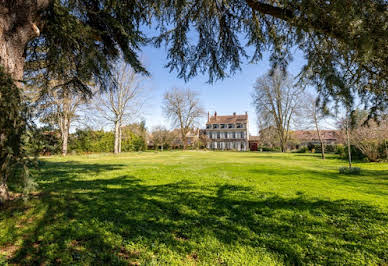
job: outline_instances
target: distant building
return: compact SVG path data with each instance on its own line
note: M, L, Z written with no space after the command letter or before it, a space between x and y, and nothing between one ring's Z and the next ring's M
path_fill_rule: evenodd
M291 139L299 142L300 146L306 146L309 144L320 144L319 138L316 130L297 130L299 131L295 131L291 132ZM340 131L336 130L320 130L320 133L323 141L326 145L343 143L342 142Z
M208 120L206 124L207 148L215 150L230 150L247 151L249 146L248 145L249 136L248 131L248 116L247 112L243 115L237 115L234 112L233 115L223 116L218 116L216 111L212 117L208 112Z

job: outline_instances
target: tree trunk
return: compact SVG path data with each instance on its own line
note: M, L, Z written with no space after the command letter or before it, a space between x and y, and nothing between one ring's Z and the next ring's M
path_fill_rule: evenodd
M324 161L325 157L325 146L322 140L320 141L321 145L321 157Z
M280 146L282 154L283 153L286 151L286 143L284 135L283 135L284 133L283 132L279 134Z
M0 65L4 67L5 72L11 75L12 78L16 81L18 86L22 86L20 82L23 78L24 64L24 51L27 44L30 40L40 35L40 31L37 25L40 20L40 11L47 8L50 4L50 0L38 0L34 1L16 0L11 1L7 0L0 0Z
M183 150L186 150L186 145L187 145L186 141L187 141L186 139L186 135L184 131L183 130L182 128L181 130L181 139L183 146Z
M24 48L19 45L14 43L16 42L12 39L9 39L3 35L0 29L0 64L4 69L5 72L11 75L11 76L15 81L17 86L20 87L21 85L20 81L23 79L24 61L25 60L23 56Z
M68 151L68 143L69 129L68 122L65 122L65 129L62 134L62 155L65 156L67 155Z
M321 158L324 159L325 159L325 147L321 136L320 131L316 122L316 128L317 132L321 147Z
M349 126L349 121L347 121L346 124L346 128L347 140L348 152L348 156L349 168L353 167L352 166L351 149L350 141Z
M9 194L8 187L6 181L7 180L3 178L0 182L1 182L0 185L0 205L2 205L3 204L9 200Z
M50 0L38 0L34 1L16 0L0 0L0 65L6 73L10 75L14 81L16 86L21 87L24 71L24 51L28 41L40 35L40 31L36 24L39 20L39 13L50 5ZM5 169L0 172L0 204L10 199L9 196L7 182L8 175Z
M119 144L120 132L120 128L119 124L120 125L119 121L115 121L115 122L114 126L115 124L114 139L114 154L118 154L119 152Z
M122 143L122 132L121 123L120 121L119 128L119 134L118 147L119 145L118 149L118 153L121 153Z

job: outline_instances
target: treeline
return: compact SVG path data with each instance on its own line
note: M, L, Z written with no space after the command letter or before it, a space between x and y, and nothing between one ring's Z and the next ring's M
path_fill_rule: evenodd
M375 149L374 156L371 156L364 152L355 145L350 145L350 150L351 158L355 160L362 160L375 161L388 160L388 140L385 141L378 144ZM325 152L328 153L337 154L343 159L348 159L349 155L348 148L346 145L340 144L330 144L325 146ZM309 144L298 149L293 152L300 153L306 153L308 152L320 154L322 152L321 145L315 144Z
M98 152L114 152L114 142L115 136L113 131L109 131L88 129L77 129L75 132L69 135L69 141L68 145L69 153L74 154L78 154ZM36 140L33 144L29 143L27 149L30 154L38 153L42 155L49 155L60 154L62 151L62 142L60 132L57 130L53 130L47 127L39 128L34 133ZM127 152L132 151L143 151L147 149L146 136L146 131L139 130L139 124L133 124L126 127L122 128L122 134L121 151Z

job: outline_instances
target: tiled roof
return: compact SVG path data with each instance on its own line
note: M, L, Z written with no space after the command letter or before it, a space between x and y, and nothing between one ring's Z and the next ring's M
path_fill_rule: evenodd
M215 114L215 115L209 117L207 124L208 123L220 123L224 124L241 123L247 123L248 119L248 115L247 114L243 115L235 115L219 116Z
M291 134L292 138L305 141L312 140L318 140L318 136L316 130L300 130L298 131L293 131ZM323 140L336 140L340 138L340 134L339 131L335 130L321 130L320 132Z

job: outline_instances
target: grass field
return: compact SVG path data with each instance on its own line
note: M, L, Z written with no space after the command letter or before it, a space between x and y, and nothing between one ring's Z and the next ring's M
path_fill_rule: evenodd
M35 173L39 188L29 201L15 200L6 209L0 210L0 263L31 265L35 264L94 265L110 264L121 265L166 265L177 264L200 265L234 265L321 264L388 265L388 163L362 163L354 165L362 168L361 175L338 175L338 168L347 164L331 155L323 162L318 155L300 154L177 151L165 152L125 153L121 155L94 155L42 158L40 171Z

